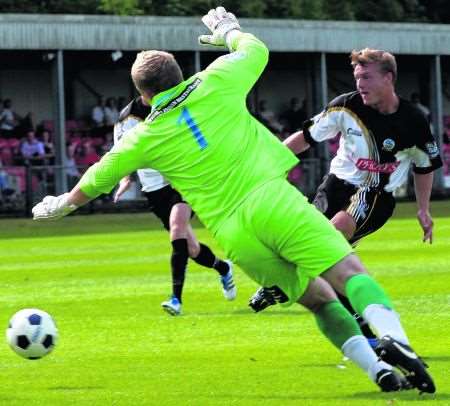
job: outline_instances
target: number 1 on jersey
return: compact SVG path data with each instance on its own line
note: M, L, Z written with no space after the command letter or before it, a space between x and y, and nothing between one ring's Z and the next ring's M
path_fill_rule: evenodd
M189 111L186 107L183 107L183 109L177 121L178 126L184 122L187 124L195 139L199 145L201 150L205 149L208 145L208 144L201 131L198 127L194 120Z

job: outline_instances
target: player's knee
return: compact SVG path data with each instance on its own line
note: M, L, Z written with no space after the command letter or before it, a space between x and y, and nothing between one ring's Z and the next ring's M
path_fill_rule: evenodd
M336 214L331 221L335 228L341 232L347 240L351 239L355 232L356 228L356 224L354 219L347 213L342 211Z
M355 275L367 272L358 257L354 254L350 254L341 260L328 270L322 274L322 277L326 279L337 292L344 294L345 290L345 286L348 280Z
M324 279L320 278L316 278L310 282L307 289L303 295L298 302L312 312L315 313L325 304L329 302L337 299L336 294L332 288Z

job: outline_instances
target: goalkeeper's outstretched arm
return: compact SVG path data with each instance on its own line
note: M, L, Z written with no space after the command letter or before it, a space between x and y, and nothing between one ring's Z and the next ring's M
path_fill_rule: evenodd
M307 150L310 146L310 145L306 140L304 136L303 131L299 131L292 134L282 142L296 155Z

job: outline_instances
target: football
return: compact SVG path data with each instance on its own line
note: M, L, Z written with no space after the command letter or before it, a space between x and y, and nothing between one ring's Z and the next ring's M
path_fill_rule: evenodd
M25 358L32 360L40 359L52 351L56 344L58 336L58 331L55 323L52 317L44 311L37 309L23 309L14 314L10 320L6 333L7 342L14 352Z

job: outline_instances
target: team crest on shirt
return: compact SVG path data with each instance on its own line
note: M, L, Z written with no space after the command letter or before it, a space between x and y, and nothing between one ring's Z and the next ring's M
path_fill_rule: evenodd
M383 141L383 150L387 151L389 152L393 150L395 146L395 141L392 139L388 138Z
M436 142L428 142L430 143L426 143L425 146L429 156L432 158L434 158L438 156L439 154L439 150Z

